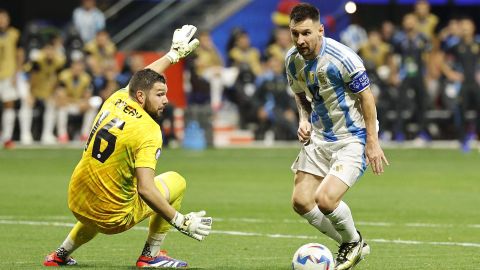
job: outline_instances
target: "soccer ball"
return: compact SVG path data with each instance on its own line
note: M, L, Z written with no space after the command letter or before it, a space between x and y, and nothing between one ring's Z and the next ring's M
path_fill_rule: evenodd
M335 266L334 260L332 254L329 249L325 246L321 244L315 243L310 243L302 246L296 251L293 257L292 262L292 270L333 270Z

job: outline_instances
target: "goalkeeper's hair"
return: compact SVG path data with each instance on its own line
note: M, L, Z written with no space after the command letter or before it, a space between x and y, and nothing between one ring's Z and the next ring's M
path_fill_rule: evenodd
M318 9L314 6L310 4L306 3L300 3L293 8L290 14L290 21L292 21L296 23L301 22L307 19L311 19L314 22L318 22L320 18L320 13Z
M166 80L164 76L156 72L151 69L144 69L135 73L131 79L129 85L129 94L131 97L135 97L136 90L140 90L146 92L147 92L154 87L152 86L157 82L166 83Z

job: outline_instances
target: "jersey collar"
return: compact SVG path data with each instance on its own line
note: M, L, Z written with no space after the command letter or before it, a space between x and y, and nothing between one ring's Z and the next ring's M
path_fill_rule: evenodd
M322 46L320 51L319 56L323 56L325 53L325 52L327 45L327 40L323 35L322 37Z

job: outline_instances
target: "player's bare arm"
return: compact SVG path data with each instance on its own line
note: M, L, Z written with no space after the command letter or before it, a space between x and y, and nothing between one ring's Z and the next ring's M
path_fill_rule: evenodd
M171 220L174 218L176 211L168 202L158 189L156 187L154 183L155 171L150 168L136 168L135 171L137 179L137 189L140 196L147 204L153 210L160 215L166 220Z
M364 118L367 133L366 144L366 149L367 163L371 164L374 174L379 175L384 172L383 163L389 165L387 158L385 156L383 151L380 146L377 133L376 123L377 119L376 115L376 110L374 98L370 88L367 88L359 94L363 116Z
M177 63L181 59L185 57L198 47L199 43L199 40L195 38L196 39L191 40L197 29L194 25L185 25L180 29L176 29L173 36L171 48L169 52L159 59L155 61L149 65L144 68L151 69L160 74L161 74L171 65Z
M303 143L307 143L310 139L311 133L311 125L309 121L308 120L312 111L311 107L311 103L308 100L305 93L296 93L295 95L295 99L299 113L299 127L297 133L299 141Z
M203 240L210 233L212 221L212 217L205 217L206 211L194 212L184 215L178 212L172 207L161 193L156 187L154 183L155 171L150 168L136 168L135 170L137 178L137 189L141 198L145 201L150 208L160 215L179 231L199 241Z

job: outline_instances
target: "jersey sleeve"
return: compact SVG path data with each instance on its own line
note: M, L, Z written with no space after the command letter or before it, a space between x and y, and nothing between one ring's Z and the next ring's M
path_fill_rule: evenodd
M152 126L145 132L142 131L142 133L140 136L144 134L149 134L143 141L139 146L136 152L135 164L135 168L145 167L155 170L157 162L161 152L162 142L162 138L159 126L154 127Z
M353 75L353 77L350 82L347 83L348 87L352 92L356 94L362 92L370 86L370 83L369 78L365 70L361 71L360 71Z
M293 57L294 57L292 52L291 51L293 50L290 50L285 59L285 68L287 76L287 79L290 87L294 93L300 93L304 92L304 91L299 82L297 76L298 76L297 71L297 70Z
M350 91L356 94L362 92L370 86L370 82L364 66L363 62L359 56L352 51L345 54L346 60L343 62L345 67L343 76L344 80Z

